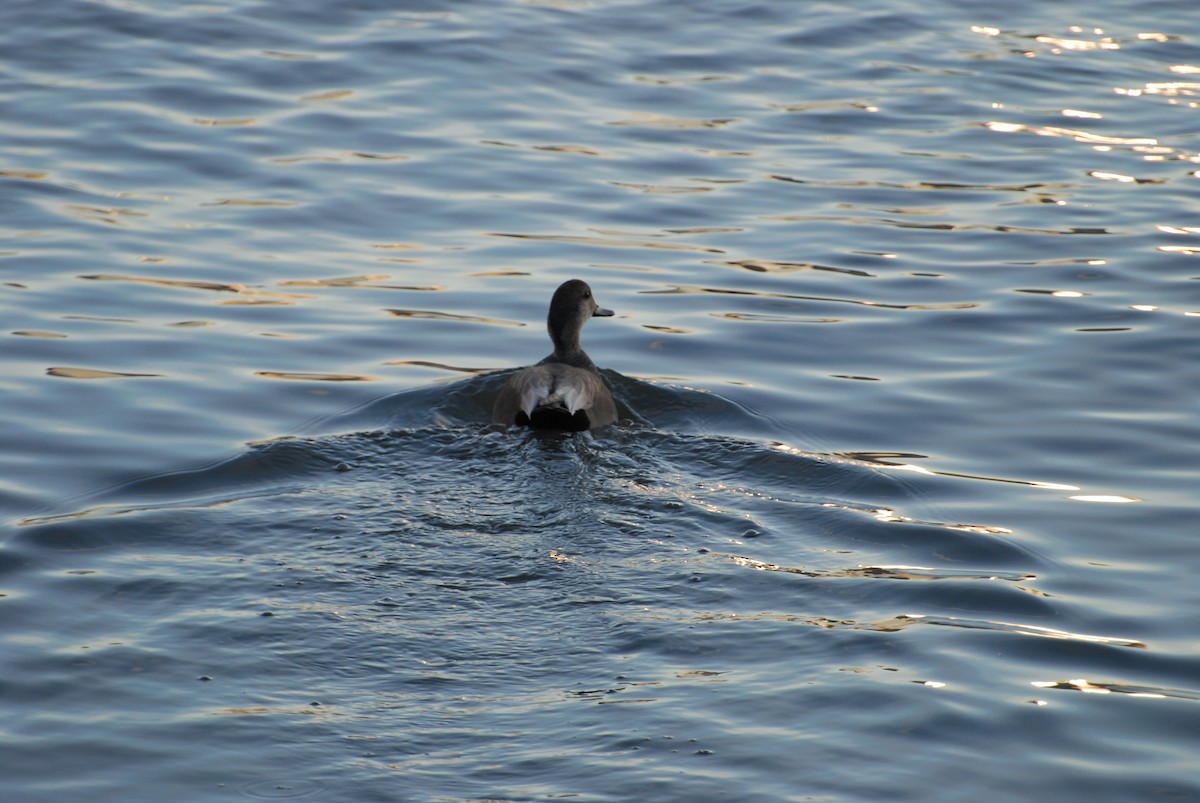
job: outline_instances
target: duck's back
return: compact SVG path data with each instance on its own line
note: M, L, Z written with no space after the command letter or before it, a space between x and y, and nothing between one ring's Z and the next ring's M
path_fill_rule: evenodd
M493 408L493 422L506 425L520 425L543 429L581 431L610 424L616 421L616 406L611 394L597 371L556 362L544 362L523 369L512 375L500 392Z

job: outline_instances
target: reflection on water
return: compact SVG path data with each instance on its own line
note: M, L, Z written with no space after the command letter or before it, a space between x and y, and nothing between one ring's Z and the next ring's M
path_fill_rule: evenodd
M288 372L256 371L255 376L266 378L275 379L310 381L330 381L334 382L353 381L377 381L376 377L341 374L325 374L309 372Z
M124 275L107 275L99 274L82 276L78 277L85 280L100 281L131 282L171 288L197 289L207 291L224 292L277 299L308 299L314 296L265 292L251 289L241 284L229 284L203 281L162 279L147 277Z
M676 243L667 243L648 240L628 239L612 232L599 232L608 236L598 237L584 236L495 233L491 236L523 239L539 241L560 242L604 247L625 248L711 253L724 253L720 249Z
M46 369L46 375L56 377L78 379L98 379L161 376L157 374L112 372L96 369L69 367L51 367Z
M1028 4L1004 12L888 0L874 9L779 3L460 3L417 12L387 2L166 4L70 1L0 7L0 64L7 79L0 139L0 306L6 428L0 455L0 718L4 789L19 800L260 798L697 800L926 799L929 776L960 795L1108 799L1200 798L1192 755L1196 690L1194 549L1197 323L1197 25L1175 5ZM619 425L581 436L501 432L488 419L507 369L544 350L545 299L570 277L584 277L622 314L588 341L619 406Z
M431 310L419 310L389 309L385 312L394 317L408 319L429 319L443 321L452 321L472 323L481 323L511 327L518 327L525 326L524 322L484 318L485 317L459 315Z

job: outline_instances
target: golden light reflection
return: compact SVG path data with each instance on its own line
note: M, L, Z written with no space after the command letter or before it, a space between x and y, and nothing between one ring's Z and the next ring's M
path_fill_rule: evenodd
M377 377L344 374L301 372L256 371L253 375L263 378L287 380L344 382L349 381L377 381Z
M972 183L923 181L911 182L898 182L856 179L811 179L779 174L768 174L769 179L783 182L823 187L846 188L868 187L917 191L1014 192L1026 192L1033 190L1073 189L1075 185L1064 183L1043 183L1039 182L1022 184ZM766 219L790 220L795 218L788 216L773 216ZM984 127L991 127L991 123L984 123ZM998 125L1016 125L1002 123Z
M108 274L81 275L79 278L94 281L114 281L144 284L172 288L192 289L208 291L233 293L240 295L282 300L311 299L315 296L286 293L277 293L253 290L240 283L227 283L203 281L163 279L132 275Z
M636 82L663 86L672 85L696 84L719 81L728 81L735 80L733 76L714 74L704 74L695 76L671 77L664 77L648 75L636 75L632 78Z
M309 280L287 280L279 282L279 286L294 287L351 288L384 289L423 292L441 291L447 288L443 286L423 286L376 284L372 283L389 279L390 274L379 274L375 275L365 275Z
M907 471L926 475L979 480L1021 485L1040 489L1074 491L1082 490L1077 486L1048 482L1007 479L962 473L933 470L915 464L890 462L891 459L902 457L922 457L920 455L883 454L866 453L845 453L838 456L864 461L879 468L897 471Z
M886 466L892 470L901 471L909 471L928 475L935 476L936 472L921 466L913 464L896 464Z
M7 178L38 181L47 179L50 175L48 171L38 170L12 169L4 169L0 171L0 178Z
M1023 572L996 572L985 570L957 569L897 565L865 566L849 569L808 569L771 563L740 555L711 552L710 557L727 559L736 565L758 571L775 572L798 575L816 579L851 579L918 581L960 581L967 580L1020 582L1033 579L1035 575Z
M1122 46L1109 36L1096 40L1073 39L1043 35L1035 37L1035 41L1053 46L1051 52L1057 53L1063 51L1117 50ZM1093 29L1093 33L1098 35L1102 33L1101 29ZM1073 32L1083 32L1077 30Z
M139 377L162 377L160 374L118 372L84 368L64 367L51 367L46 370L47 375L63 378L82 379L105 379Z
M299 206L299 203L278 201L254 199L244 199L230 198L201 204L201 206L227 206L250 207L265 207L286 208Z
M1042 295L1064 298L1078 298L1086 296L1088 294L1077 291L1036 289L1028 288L1020 288L1013 291L1014 292L1029 294Z
M378 161L408 161L410 157L399 154L381 154L355 151L345 153L346 155L353 158Z
M642 294L694 294L707 293L729 295L787 299L822 302L848 304L876 308L903 310L930 311L972 309L976 307L976 303L908 304L893 304L866 300L817 296L795 295L791 294L734 289L712 288L689 285L673 285L670 289L638 291Z
M644 240L635 240L604 237L565 235L547 235L504 233L490 233L489 236L551 242L561 242L602 247L623 248L633 248L708 253L726 253L721 249L677 243L656 242Z
M1145 137L1119 137L1092 133L1087 131L1051 126L1028 126L1023 124L1000 121L989 121L983 124L988 129L1002 133L1030 133L1041 136L1073 138L1077 141L1089 144L1106 145L1149 146L1156 146L1160 143L1157 139Z
M209 127L246 126L258 125L256 118L193 118L193 122L197 125Z
M834 111L845 109L855 109L872 113L880 111L879 107L860 101L833 100L829 101L811 101L791 103L771 103L767 105L771 108L778 109L790 113L796 113Z
M234 306L289 306L294 302L288 301L265 299L234 299L232 300L226 300L215 302L221 305Z
M1127 175L1101 171L1089 171L1088 175L1101 180L1109 180L1124 183L1135 183L1138 181L1135 177Z
M873 277L874 275L864 270L834 267L807 262L793 262L758 259L746 259L731 261L708 261L704 264L732 266L755 272L766 273L776 273L806 271L822 271L862 277Z
M480 323L514 327L522 327L527 324L522 322L476 316L460 315L431 310L395 309L387 309L386 312L392 317L412 319L429 319L459 322Z
M711 187L701 187L678 185L668 185L646 184L616 181L609 181L611 185L640 192L646 194L687 194L709 192L713 191Z
M607 156L603 152L587 146L564 144L553 144L551 145L536 145L532 146L533 149L541 151L579 155L590 156Z
M510 148L525 148L545 152L608 158L608 154L588 146L568 144L551 144L527 145L499 140L482 140L481 144Z
M1172 81L1168 82L1148 82L1140 89L1117 89L1116 93L1134 96L1145 94L1171 96L1169 97L1186 96L1194 96L1200 93L1200 82L1183 82Z
M1120 694L1136 697L1152 699L1164 699L1173 698L1193 700L1200 700L1200 693L1189 690L1171 689L1113 683L1092 682L1085 678L1075 678L1063 681L1031 681L1031 685L1036 688L1079 691L1084 693L1105 695L1110 694Z
M1067 688L1088 693L1108 694L1112 691L1106 687L1092 685L1085 679L1072 679L1067 681L1032 681L1031 685L1038 688Z
M310 102L340 100L351 96L354 94L352 90L332 90L324 92L311 94L300 97L300 101Z
M94 220L114 225L125 225L126 221L121 218L128 217L144 218L149 216L145 213L125 208L109 207L100 207L76 204L65 204L63 208L67 210L79 219Z
M939 625L972 629L992 630L1021 635L1104 644L1145 649L1146 643L1131 639L1084 634L1040 626L1008 622L957 617L914 614L904 614L889 622L879 624L880 629L902 629L911 623Z
M1067 498L1077 501L1112 504L1122 504L1138 502L1143 500L1139 498L1116 495L1074 495Z
M736 121L734 118L678 118L665 116L652 113L638 112L628 119L609 122L609 125L621 127L641 127L663 129L685 129L720 128Z
M264 57L288 60L317 60L320 56L313 54L274 50L263 50L259 52Z

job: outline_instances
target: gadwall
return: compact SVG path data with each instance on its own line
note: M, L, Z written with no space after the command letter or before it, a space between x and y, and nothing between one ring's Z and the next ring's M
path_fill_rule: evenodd
M496 424L528 426L539 429L582 431L611 424L617 417L615 403L596 366L580 346L580 333L588 318L613 316L613 311L598 307L587 283L578 279L565 282L553 294L546 323L555 351L538 363L513 373L499 394L493 407L492 418Z

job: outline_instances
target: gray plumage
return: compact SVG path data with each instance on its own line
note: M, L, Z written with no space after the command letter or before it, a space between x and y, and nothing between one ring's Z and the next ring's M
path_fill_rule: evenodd
M555 350L540 362L515 372L501 390L494 405L492 415L493 423L555 430L580 431L612 424L617 418L615 403L598 369L581 347L580 336L584 324L592 317L611 317L614 312L599 307L593 298L591 288L582 280L570 280L559 286L552 299L547 319L547 328Z

